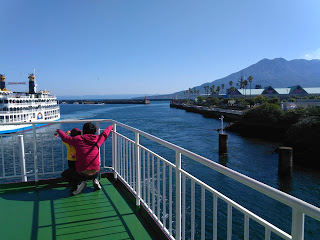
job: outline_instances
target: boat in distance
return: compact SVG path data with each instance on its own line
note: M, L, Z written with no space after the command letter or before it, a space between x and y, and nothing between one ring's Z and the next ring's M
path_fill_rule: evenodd
M0 74L0 134L4 134L25 131L31 129L34 123L37 128L48 124L42 123L45 121L56 121L60 120L60 108L57 100L55 95L51 95L49 91L43 90L36 92L35 73L29 75L29 92L14 92L6 89L5 82L5 75ZM1 125L1 123L13 123L11 124ZM31 123L21 125L20 123ZM41 125L36 123L41 121Z

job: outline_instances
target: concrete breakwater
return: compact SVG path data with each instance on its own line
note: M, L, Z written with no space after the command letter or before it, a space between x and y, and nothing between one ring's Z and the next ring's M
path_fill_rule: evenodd
M60 103L65 104L150 104L150 100L143 99L143 100L124 99L116 99L112 100L108 99L110 100L59 100Z
M171 102L169 106L175 108L179 109L183 109L189 112L199 113L202 114L207 117L214 118L220 118L222 114L223 115L225 120L230 121L232 121L240 119L240 118L243 113L243 111L239 110L233 110L227 109L217 108L202 106L193 105L189 105L182 103L177 103Z

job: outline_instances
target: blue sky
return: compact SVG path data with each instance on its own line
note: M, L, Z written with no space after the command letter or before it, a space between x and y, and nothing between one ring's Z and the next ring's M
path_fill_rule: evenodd
M153 94L172 93L219 79L249 66L264 58L272 59L282 57L288 60L303 58L308 59L320 59L320 1L316 0L293 1L285 0L270 0L266 1L250 0L228 0L224 1L204 0L177 0L173 1L135 0L68 0L47 0L0 0L0 27L1 31L0 46L0 73L5 74L7 82L27 81L27 74L36 69L38 89L46 89L57 95L76 95ZM10 87L14 90L26 89L28 86Z

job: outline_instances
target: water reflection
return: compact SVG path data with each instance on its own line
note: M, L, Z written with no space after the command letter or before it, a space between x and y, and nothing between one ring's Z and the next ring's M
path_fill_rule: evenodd
M286 193L290 193L292 189L292 177L290 176L278 176L277 185L278 183L279 189L280 190Z
M219 157L219 163L224 166L226 167L226 166L228 162L228 155L226 154L220 154Z

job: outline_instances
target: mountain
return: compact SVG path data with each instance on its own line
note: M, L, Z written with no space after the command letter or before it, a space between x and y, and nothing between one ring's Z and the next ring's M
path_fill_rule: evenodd
M252 75L253 79L251 87L252 88L259 84L263 88L267 86L271 86L275 88L287 87L297 85L304 87L320 87L320 60L310 60L300 59L288 61L282 58L276 58L272 60L268 59L264 59L248 67L223 78L197 86L189 86L193 89L194 87L202 93L204 93L204 86L210 86L215 85L215 87L225 84L225 89L230 88L229 82L233 80L233 86L239 88L236 84L240 79L241 75L247 78ZM170 98L178 96L183 96L185 90L171 94L148 97L149 98ZM250 88L249 83L247 88Z

